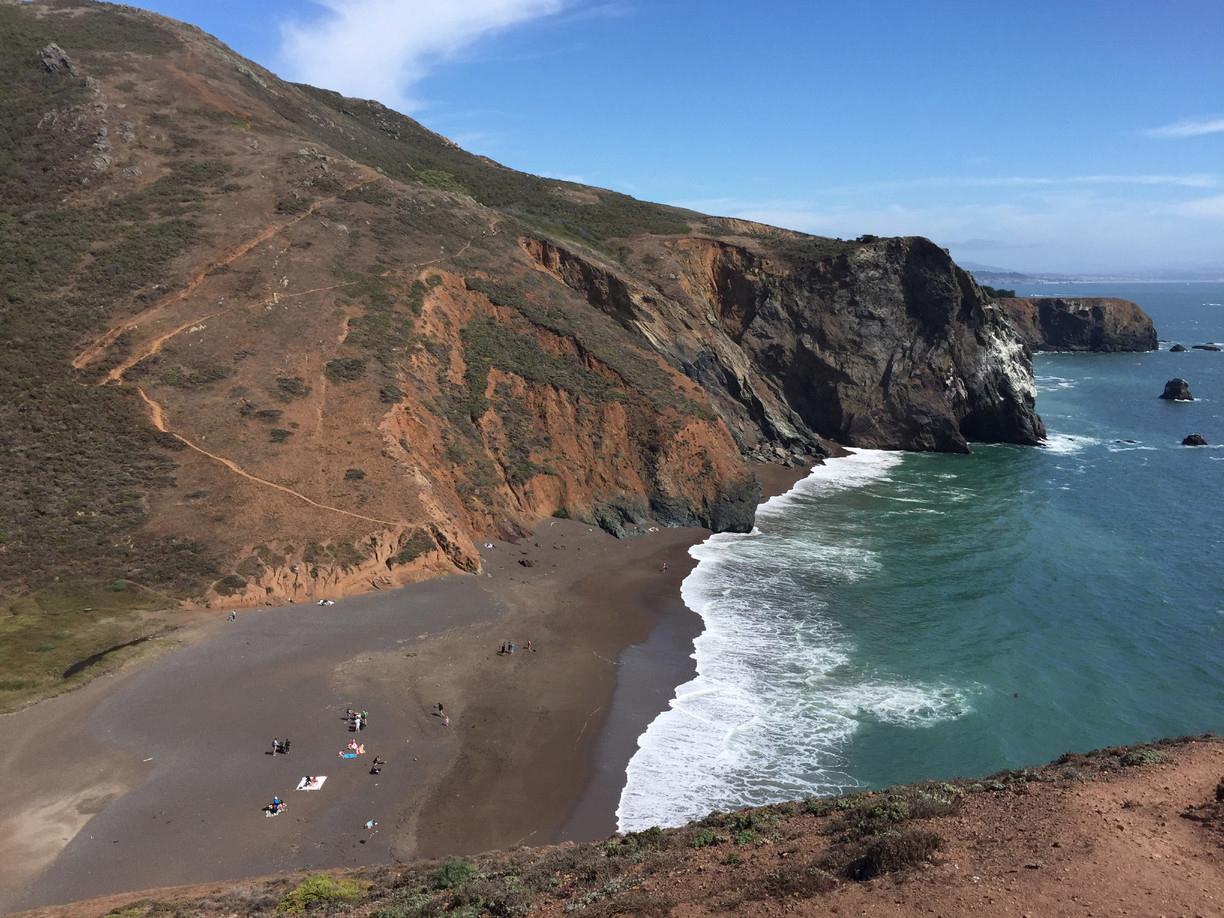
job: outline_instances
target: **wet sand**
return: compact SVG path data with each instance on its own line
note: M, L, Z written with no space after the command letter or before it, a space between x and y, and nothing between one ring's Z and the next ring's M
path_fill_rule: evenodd
M182 648L0 720L0 764L11 779L0 792L0 910L34 907L126 890L231 879L298 869L372 864L606 835L615 830L614 810L637 738L692 672L692 642L701 621L680 602L679 585L692 566L687 549L708 534L700 529L664 529L620 542L580 522L549 520L519 543L492 542L479 577L454 577L340 601L333 607L301 606L239 612L238 622L213 621ZM340 718L349 704L370 710L371 726L360 735L369 753L355 761L335 756L351 736ZM767 494L786 490L803 472L763 468ZM305 773L330 776L320 792L293 792L293 785ZM265 820L260 809L277 793L290 804L285 815ZM291 756L267 756L273 735L293 739ZM389 760L380 777L367 774L374 753ZM450 726L431 714L438 701L444 703ZM496 652L509 639L519 646L513 656ZM366 819L379 820L376 832L363 829Z

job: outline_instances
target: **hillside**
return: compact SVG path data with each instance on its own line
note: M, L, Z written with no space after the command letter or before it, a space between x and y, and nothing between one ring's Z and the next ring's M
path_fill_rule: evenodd
M148 633L124 617L191 599L247 604L345 594L478 566L477 541L490 534L515 535L550 514L588 520L618 534L655 522L742 531L751 527L759 487L746 461L815 462L832 442L873 447L965 451L971 439L1034 444L1045 432L1035 413L1029 354L1007 320L943 250L923 238L831 240L645 203L611 191L527 175L473 155L384 106L282 81L197 29L143 11L76 0L0 4L0 228L0 328L9 346L0 373L0 426L6 473L0 480L0 596L9 606L9 644L29 657L86 632L78 656ZM26 691L43 671L0 682L0 693ZM72 660L52 652L46 673Z
M1224 886L1224 745L1213 736L1064 755L1046 767L1005 772L977 780L922 784L833 798L821 798L732 813L717 813L684 828L626 834L600 843L514 851L477 857L328 874L288 876L123 895L24 914L45 916L261 915L304 912L410 918L441 915L817 915L829 914L999 916L1086 914L1216 915Z

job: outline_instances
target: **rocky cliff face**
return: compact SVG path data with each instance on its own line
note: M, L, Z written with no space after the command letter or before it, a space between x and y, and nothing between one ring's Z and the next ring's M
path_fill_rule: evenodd
M0 111L6 169L0 172L3 290L0 330L14 353L0 368L0 421L9 472L0 481L0 589L17 592L60 579L105 584L124 577L181 595L270 602L374 587L479 564L474 542L486 533L515 534L547 514L571 515L623 533L649 520L742 531L752 527L758 490L747 457L813 462L832 440L854 446L964 451L972 439L1033 443L1040 439L1027 350L1002 313L943 251L923 238L837 241L640 202L614 192L522 174L470 154L383 106L284 82L195 29L135 9L80 2L0 3L0 75L15 103Z
M768 452L774 448L820 454L822 437L852 446L895 449L966 451L969 439L1035 444L1045 433L1035 413L1029 355L1005 317L942 249L922 238L884 239L860 243L779 239L775 232L740 224L740 236L637 239L621 270L593 263L557 245L534 239L524 245L548 271L653 345L701 386L744 450Z
M1108 352L1148 351L1157 349L1157 335L1151 318L1136 304L1128 300L1109 298L1032 297L1028 298L1003 298L998 300L1032 350Z

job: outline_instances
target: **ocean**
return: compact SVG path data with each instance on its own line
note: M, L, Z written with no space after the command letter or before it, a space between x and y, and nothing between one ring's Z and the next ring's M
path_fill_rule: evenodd
M1019 293L1118 296L1137 301L1154 318L1162 350L1147 354L1044 354L1037 357L1038 408L1051 434L1044 448L979 445L967 456L862 451L818 467L792 490L761 507L753 534L717 534L691 551L699 563L683 585L683 600L704 619L704 631L695 643L696 678L678 688L669 707L648 726L629 765L617 815L621 831L682 823L712 811L924 779L975 775L1047 762L1063 752L1224 729L1224 352L1169 353L1170 344L1224 343L1224 284L1103 284L1036 287ZM1157 399L1167 378L1187 377L1197 401L1180 405ZM1202 432L1210 447L1182 448L1181 439Z

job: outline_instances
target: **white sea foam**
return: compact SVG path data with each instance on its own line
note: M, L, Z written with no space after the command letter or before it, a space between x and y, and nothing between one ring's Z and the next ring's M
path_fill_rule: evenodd
M1101 440L1091 437L1051 433L1041 448L1049 452L1062 454L1077 453L1090 446L1099 445Z
M1050 375L1050 376L1035 376L1036 389L1038 393L1074 388L1078 385L1078 381L1068 378Z
M802 569L804 577L837 585L872 575L880 563L863 537L853 531L842 533L836 545L768 534L770 523L799 501L811 501L831 492L878 483L903 459L898 453L862 450L819 466L785 495L774 497L757 514L765 532L714 535L690 551L699 562L682 586L683 601L702 616L705 628L695 642L696 678L677 689L668 709L648 726L629 765L617 813L621 831L684 823L715 808L732 808L859 786L858 780L845 773L840 750L864 722L921 727L964 714L971 707L968 695L952 686L911 684L854 668L852 645L835 623L823 614L821 600L787 582L787 572Z

